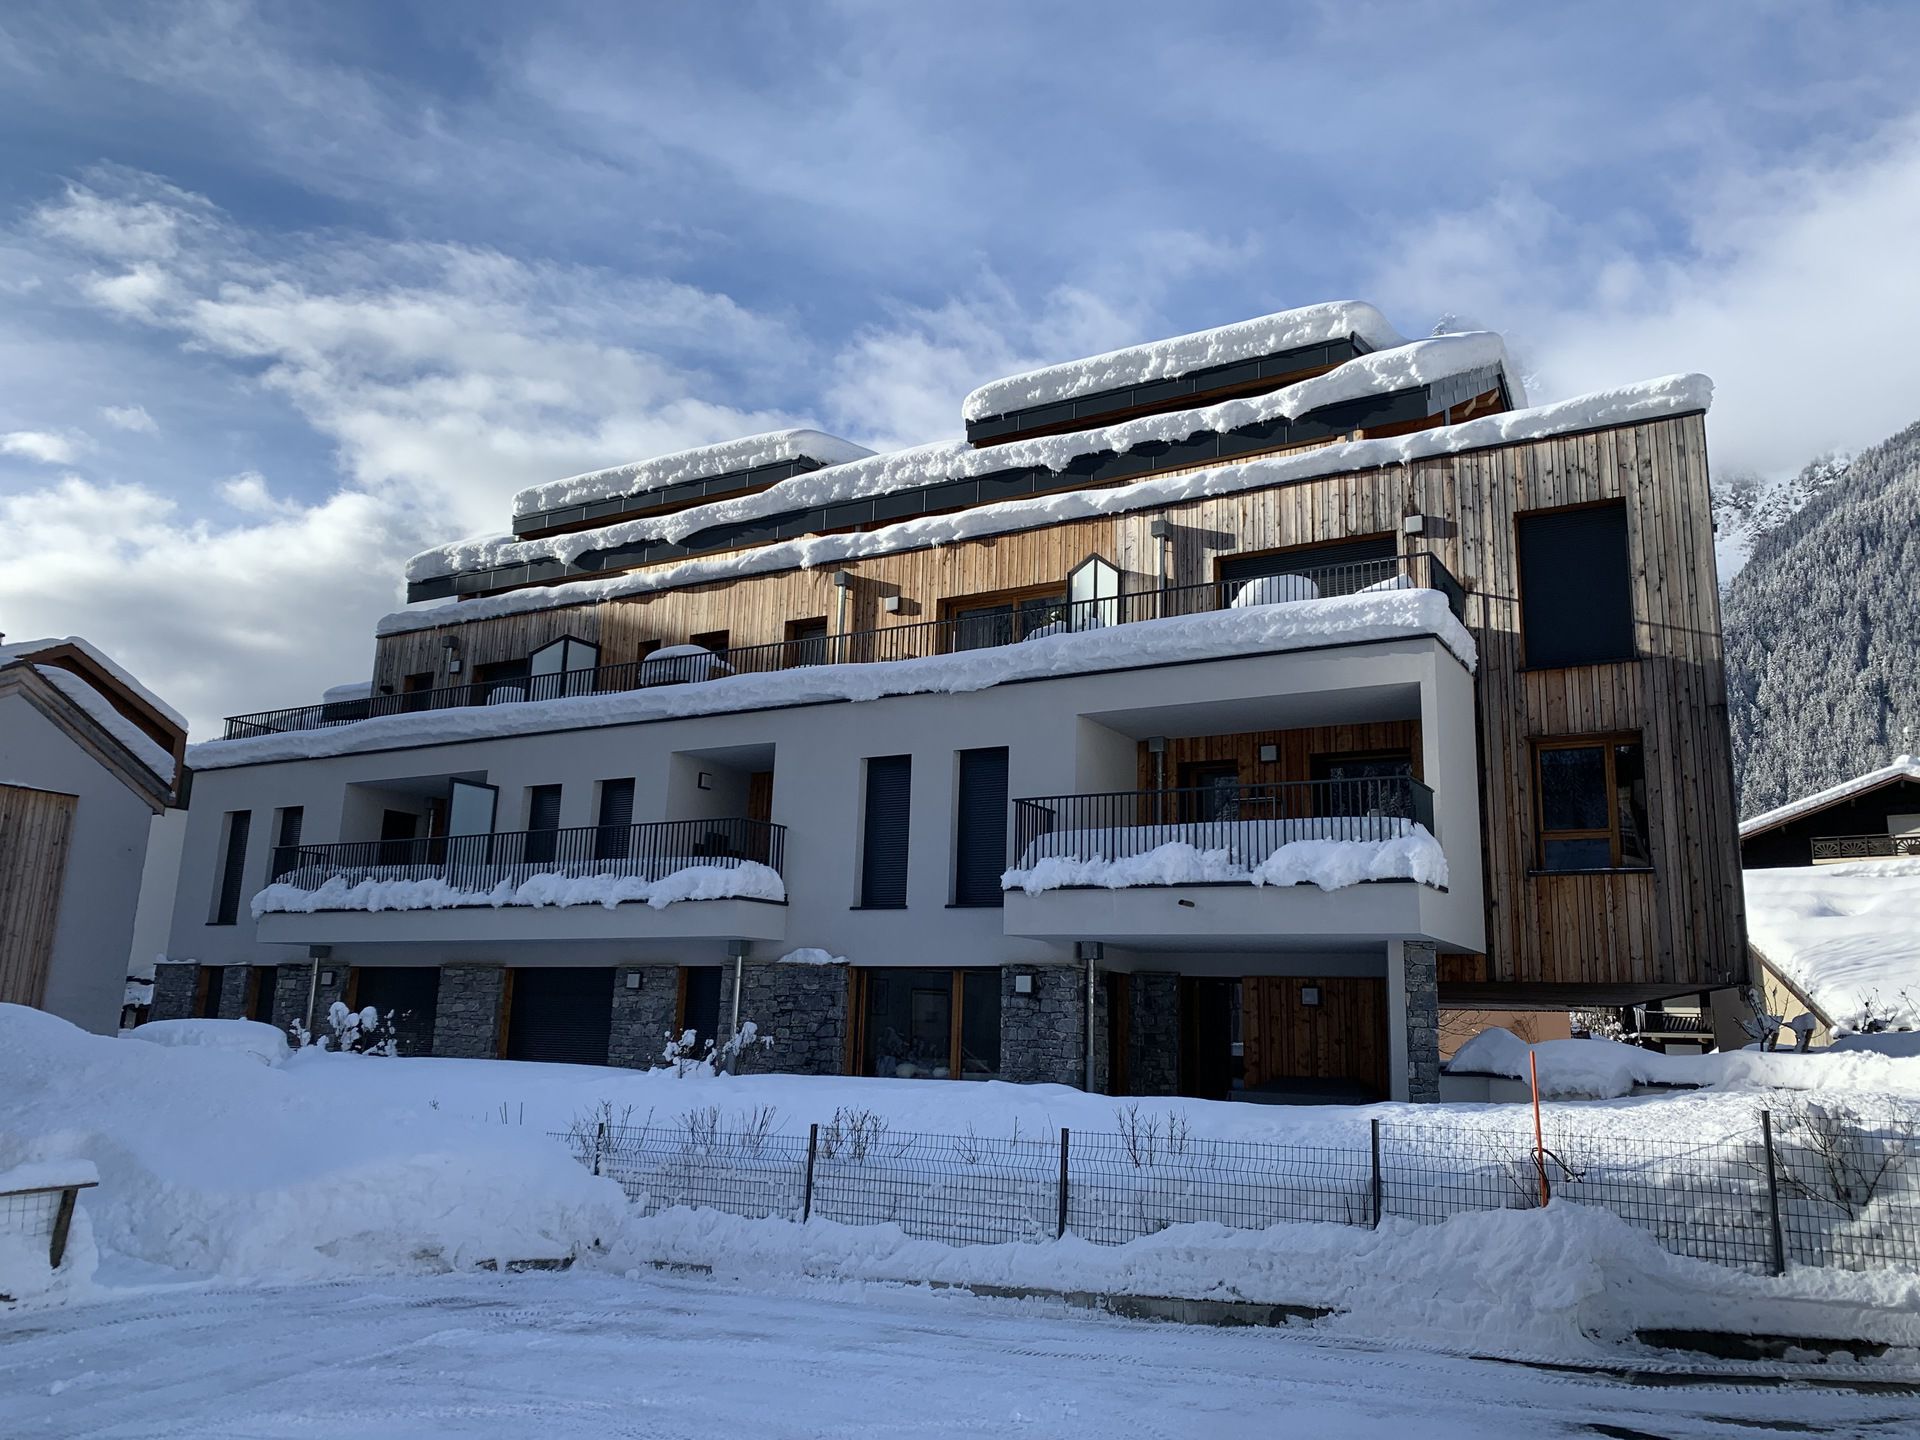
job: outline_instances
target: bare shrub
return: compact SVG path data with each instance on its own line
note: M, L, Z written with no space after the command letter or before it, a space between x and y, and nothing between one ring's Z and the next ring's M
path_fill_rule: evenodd
M1849 1219L1858 1219L1881 1194L1897 1189L1900 1176L1920 1167L1920 1109L1903 1103L1893 1106L1883 1122L1871 1122L1851 1107L1797 1094L1772 1107L1777 1177L1782 1190L1809 1202L1837 1209Z
M868 1108L852 1109L843 1106L836 1109L833 1119L819 1130L819 1148L822 1155L830 1159L842 1155L855 1162L862 1162L884 1137L889 1128L885 1119Z

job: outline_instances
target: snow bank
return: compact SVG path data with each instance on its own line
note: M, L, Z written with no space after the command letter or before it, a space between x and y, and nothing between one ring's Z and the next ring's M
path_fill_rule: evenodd
M1557 1099L1613 1098L1628 1095L1637 1085L1663 1085L1920 1095L1920 1061L1873 1053L1814 1052L1807 1054L1745 1050L1695 1055L1665 1055L1636 1046L1600 1039L1551 1040L1530 1046L1506 1029L1488 1028L1459 1048L1446 1068L1453 1073L1489 1074L1526 1080L1529 1050L1537 1059L1542 1096Z
M1113 488L1073 491L979 506L959 512L898 522L869 531L809 537L602 578L520 589L485 598L448 602L390 613L378 623L377 634L387 635L795 568L810 568L879 555L1318 478L1590 429L1643 422L1707 409L1713 389L1705 375L1675 375L1551 404L1388 438L1347 442L1227 465L1196 469ZM995 457L995 468L1014 463L1009 453L1110 434L1096 430L972 450L960 442L878 457L859 466L924 464L934 450L952 456ZM617 526L586 533L588 544L611 544ZM1127 440L1128 449L1150 437L1143 435ZM904 487L880 484L873 493ZM1060 449L1064 464L1076 451Z
M523 489L513 496L512 507L515 515L641 493L671 485L804 458L833 466L873 455L869 449L817 430L801 428L765 433L675 452L641 461L610 467Z
M97 1165L101 1186L84 1193L100 1248L159 1265L236 1277L284 1279L458 1267L484 1260L564 1256L612 1233L624 1218L620 1191L581 1168L560 1145L533 1131L486 1125L421 1107L401 1110L383 1098L378 1075L348 1108L297 1077L319 1067L376 1067L388 1061L335 1055L273 1069L217 1049L139 1044L91 1035L43 1012L0 1004L0 1168L23 1162L86 1159Z
M1920 781L1920 756L1901 754L1889 764L1756 815L1740 824L1740 832L1743 837L1773 828L1894 780L1905 779Z
M381 717L329 729L204 742L189 749L189 763L203 769L264 761L350 753L396 743L423 744L832 701L861 701L899 695L972 692L1010 681L1293 650L1321 645L1434 636L1470 670L1477 663L1474 641L1437 591L1414 589L1171 617L1029 640L1021 644L894 661L798 667L782 671L724 676L706 682L489 707L474 707Z
M442 878L372 879L352 883L335 876L310 889L282 880L255 894L251 908L255 919L266 913L312 913L318 911L394 911L489 906L567 907L597 903L611 910L623 903L643 902L656 910L686 900L745 898L780 901L787 897L779 872L753 861L727 867L692 862L658 880L615 874L580 876L541 873L522 880L506 880L486 892L459 888Z
M1243 847L1200 848L1184 841L1168 841L1134 853L1106 857L1090 852L1127 848L1124 833L1106 832L1088 845L1076 845L1071 837L1048 836L1031 847L1023 867L1003 873L1002 887L1035 894L1058 888L1085 887L1116 889L1143 886L1245 882L1256 886L1309 884L1331 891L1367 881L1404 880L1445 887L1448 868L1439 844L1424 827L1404 822L1406 833L1375 841L1300 839L1281 844L1255 863ZM1179 826L1141 826L1153 839ZM1258 830L1271 828L1269 822L1241 822ZM1031 853L1042 845L1056 852L1043 855Z
M1373 305L1356 301L1326 302L1061 363L989 382L970 393L962 404L963 419L974 421L1132 385L1178 377L1198 370L1356 336L1376 351L1408 343Z
M1861 1029L1872 1019L1900 1029L1920 1028L1920 859L1889 859L1844 864L1747 870L1742 875L1750 943L1781 976L1811 999L1839 1031Z
M291 1052L287 1037L277 1026L247 1019L178 1019L147 1022L125 1033L123 1037L163 1046L211 1049L249 1057L268 1066L282 1064Z
M54 666L40 665L35 667L41 675L71 699L150 771L171 786L175 778L176 768L173 755L154 741L141 729L114 708L107 698L77 674Z
M807 965L845 965L850 963L847 957L833 955L830 951L815 947L803 947L789 952L779 957L777 963Z

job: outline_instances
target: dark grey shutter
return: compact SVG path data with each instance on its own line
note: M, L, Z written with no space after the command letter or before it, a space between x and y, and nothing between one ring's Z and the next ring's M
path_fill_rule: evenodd
M684 998L681 1028L696 1031L695 1056L703 1055L706 1042L718 1039L722 971L718 966L683 967Z
M521 968L514 972L507 1055L509 1059L560 1063L607 1064L615 970L610 967Z
M274 853L271 859L271 878L275 880L297 866L303 823L303 807L286 807L281 812Z
M911 756L872 757L867 761L861 903L865 907L897 907L906 905L911 768Z
M218 907L214 923L222 925L236 924L242 888L246 851L250 829L251 811L230 812L227 847L224 859Z
M385 967L358 968L355 973L355 999L361 1007L373 1006L384 1021L391 1013L399 1054L406 1056L431 1056L441 972L437 966Z
M1529 669L1626 661L1634 657L1633 615L1626 511L1623 502L1579 509L1521 516L1516 520L1524 662Z
M278 971L277 967L255 967L252 976L252 989L249 999L249 1018L262 1023L273 1023Z
M598 820L599 830L596 836L595 857L601 859L625 858L630 851L634 788L634 780L628 778L602 781Z
M524 846L526 861L533 863L550 863L555 857L556 832L559 825L562 787L557 785L534 786L530 793L528 831Z
M1006 867L1006 836L1008 801L1008 749L1002 747L962 751L960 758L956 827L955 904L962 905L998 906L1004 902L1000 878Z

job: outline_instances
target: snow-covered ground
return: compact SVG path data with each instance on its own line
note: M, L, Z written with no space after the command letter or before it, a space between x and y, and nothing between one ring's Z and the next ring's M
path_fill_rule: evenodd
M1218 1329L1117 1320L1045 1302L982 1299L957 1291L827 1281L732 1281L648 1272L633 1277L577 1271L566 1275L412 1277L356 1286L149 1291L101 1307L0 1318L0 1410L7 1435L62 1440L141 1436L241 1437L367 1435L390 1440L722 1435L774 1440L1010 1436L1123 1440L1416 1436L1424 1440L1481 1440L1509 1436L1733 1437L1767 1433L1897 1436L1914 1411L1912 1397L1809 1388L1764 1389L1730 1379L1703 1385L1643 1384L1286 1331Z
M1824 1011L1840 1032L1865 1028L1871 1022L1906 1030L1920 1029L1920 858L1871 860L1852 863L1746 870L1743 879L1750 942L1769 964Z

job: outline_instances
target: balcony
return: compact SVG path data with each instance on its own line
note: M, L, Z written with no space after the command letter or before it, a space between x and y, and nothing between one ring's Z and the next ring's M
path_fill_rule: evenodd
M999 613L974 612L949 618L712 651L685 645L672 646L637 661L398 694L375 696L230 717L225 728L226 740L332 728L388 716L626 692L819 665L872 663L928 657L1161 618L1402 588L1433 589L1445 595L1456 618L1462 614L1465 592L1435 555L1419 555L1305 569L1292 573L1115 594L1093 599L1027 602Z
M1920 857L1920 835L1869 834L1852 836L1816 837L1811 840L1811 859L1814 865L1868 859Z

